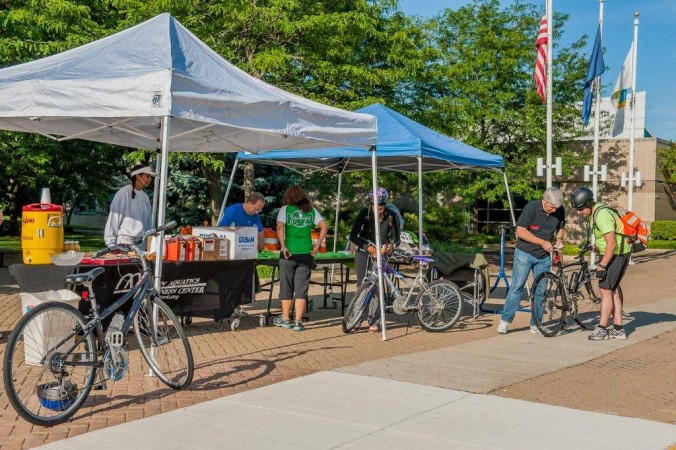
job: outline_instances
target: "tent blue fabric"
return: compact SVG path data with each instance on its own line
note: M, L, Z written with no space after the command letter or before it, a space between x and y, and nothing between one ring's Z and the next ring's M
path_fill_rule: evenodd
M377 147L378 169L391 171L412 172L418 171L417 157L422 157L424 172L453 169L504 169L504 162L501 156L491 154L439 133L388 108L378 102L355 112L370 114L377 118ZM341 147L339 148L285 151L277 150L258 155L238 152L238 160L265 164L279 165L294 169L326 170L346 172L371 169L371 151L363 148Z

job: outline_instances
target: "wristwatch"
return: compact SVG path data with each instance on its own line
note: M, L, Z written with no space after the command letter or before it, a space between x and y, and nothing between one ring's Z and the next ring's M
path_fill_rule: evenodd
M606 269L607 267L606 265L602 264L598 264L597 267L599 267L603 269Z

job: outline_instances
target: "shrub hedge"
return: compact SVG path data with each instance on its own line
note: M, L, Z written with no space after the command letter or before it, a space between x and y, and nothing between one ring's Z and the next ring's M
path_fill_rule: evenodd
M653 222L650 228L651 230L650 239L653 240L668 240L666 241L676 240L676 220L658 220Z

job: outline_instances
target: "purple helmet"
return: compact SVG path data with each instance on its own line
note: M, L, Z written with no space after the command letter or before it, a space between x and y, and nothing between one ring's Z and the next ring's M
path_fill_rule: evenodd
M378 203L381 204L385 204L389 196L388 191L384 188L380 187L377 189L377 193ZM370 201L373 201L374 197L374 193L372 189L369 193L369 197Z

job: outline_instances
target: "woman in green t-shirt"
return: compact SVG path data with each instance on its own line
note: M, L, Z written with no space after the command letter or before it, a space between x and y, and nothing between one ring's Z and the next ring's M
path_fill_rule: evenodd
M280 209L277 219L277 232L281 248L279 265L280 281L280 297L282 305L282 316L274 324L286 329L303 330L302 318L306 307L311 271L314 264L314 256L318 251L328 231L327 225L320 213L310 203L301 186L296 185L288 188L285 193L283 200L284 206ZM319 226L321 235L313 247L311 234L314 226ZM290 319L291 304L295 297L295 323Z

